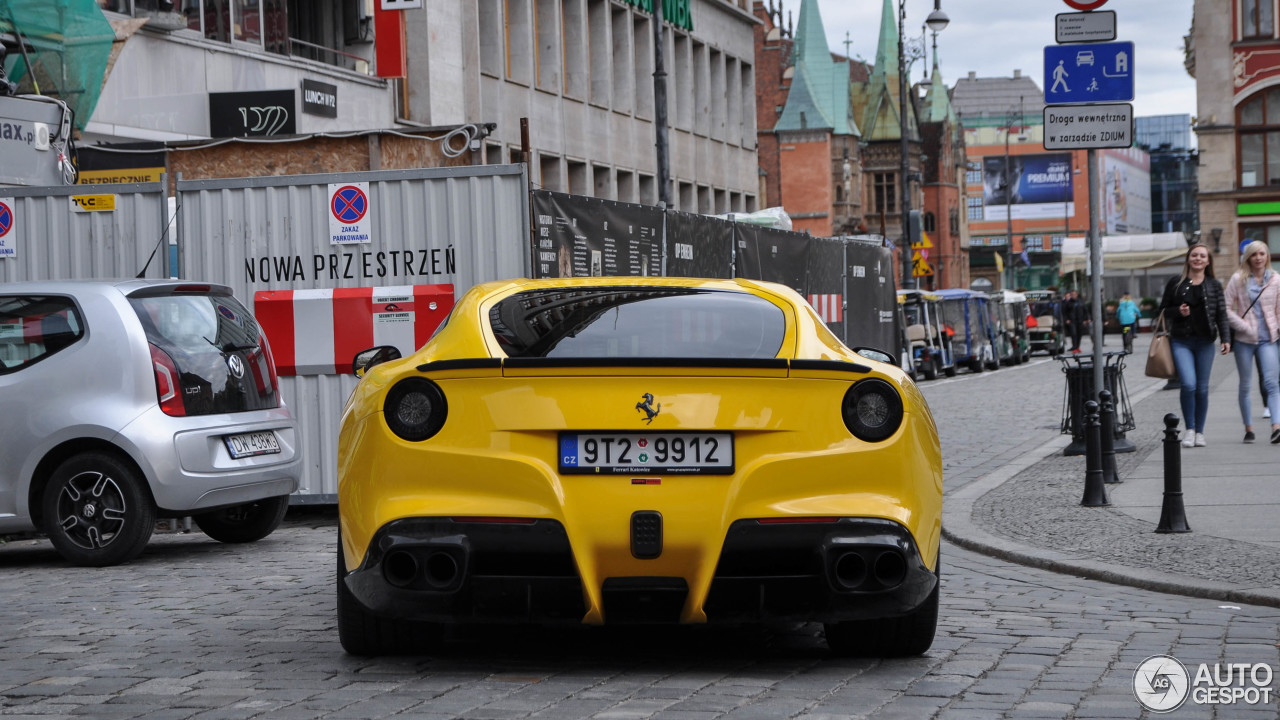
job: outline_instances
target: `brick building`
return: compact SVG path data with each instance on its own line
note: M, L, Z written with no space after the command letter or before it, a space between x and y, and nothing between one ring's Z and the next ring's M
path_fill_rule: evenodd
M853 78L866 78L866 66L830 52L816 0L805 0L800 7L799 20L792 33L781 26L782 8L756 1L754 11L763 22L756 30L758 149L762 187L760 192L767 206L783 206L792 218L793 228L822 236L862 233L862 177L858 140L860 134L850 106L849 86Z
M1197 81L1197 121L1195 127L1199 148L1199 203L1201 238L1215 250L1217 267L1230 266L1237 260L1241 240L1262 240L1269 244L1273 257L1280 255L1280 95L1280 39L1272 0L1196 0L1187 48L1187 70Z
M893 2L885 0L875 62L873 66L830 52L817 0L802 0L793 34L782 26L783 8L757 0L753 8L762 25L756 28L757 120L761 188L759 192L766 206L783 206L792 217L794 227L820 236L875 232L901 245L901 151L898 36ZM908 103L909 163L913 177L921 179L913 185L913 208L919 208L935 248L929 250L944 269L923 284L942 288L967 281L967 265L963 260L964 227L960 180L964 164L963 138L948 94L935 67L935 81L940 90L919 100L919 86L912 88Z

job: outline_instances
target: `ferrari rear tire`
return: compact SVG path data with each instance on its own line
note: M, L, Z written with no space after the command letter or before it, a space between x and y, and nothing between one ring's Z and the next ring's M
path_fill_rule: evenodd
M100 452L86 452L71 457L56 469L44 491L42 501L44 531L55 548L64 559L78 566L101 567L119 564L132 559L142 552L149 540L155 523L155 508L144 479L132 465L111 454Z
M346 570L340 533L336 553L337 620L340 644L348 654L360 656L401 655L425 655L437 649L442 641L443 629L442 624L398 620L383 618L370 613L355 597L345 583Z
M910 614L894 618L825 623L825 634L829 648L836 655L858 657L904 657L921 655L931 647L936 631L939 608L940 584L940 563L939 559L939 576L935 587L923 604Z
M215 540L225 543L247 543L259 540L272 533L281 523L288 509L289 503L289 496L278 496L240 505L232 506L194 515L193 520L204 533Z

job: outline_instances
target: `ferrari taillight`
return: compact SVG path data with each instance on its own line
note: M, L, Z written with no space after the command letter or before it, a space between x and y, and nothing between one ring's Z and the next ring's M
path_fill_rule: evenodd
M171 416L185 416L186 412L182 397L179 376L175 365L169 355L152 343L150 349L159 404L164 413Z

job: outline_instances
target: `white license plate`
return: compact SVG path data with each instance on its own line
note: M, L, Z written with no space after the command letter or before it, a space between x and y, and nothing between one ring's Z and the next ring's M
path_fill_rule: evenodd
M683 432L679 433L562 433L559 438L560 454L559 465L562 474L732 474L734 467L733 433L721 432L709 433Z
M266 454L273 454L281 452L278 440L274 433L270 431L232 435L224 437L225 443L232 458L237 459Z

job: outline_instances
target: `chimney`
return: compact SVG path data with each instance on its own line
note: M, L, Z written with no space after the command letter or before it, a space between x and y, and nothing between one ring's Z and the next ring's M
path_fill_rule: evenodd
M968 71L968 79L971 80L976 80L976 71Z
M1017 79L1021 77L1021 70L1019 69L1014 69L1013 74L1013 79Z

